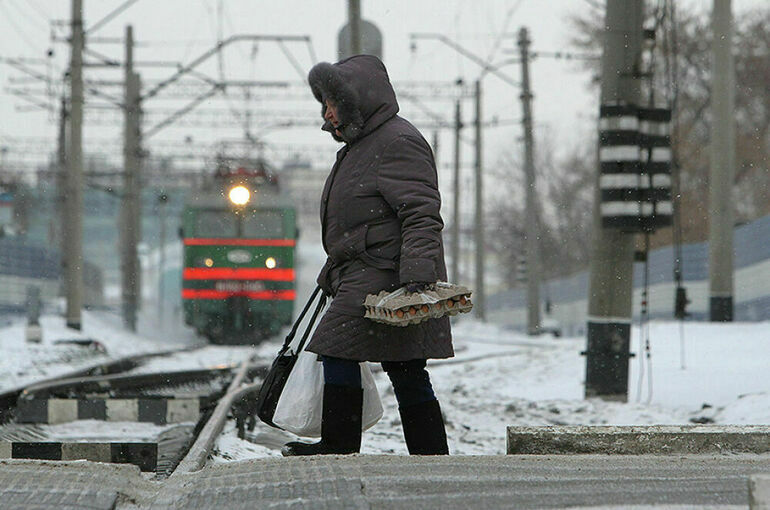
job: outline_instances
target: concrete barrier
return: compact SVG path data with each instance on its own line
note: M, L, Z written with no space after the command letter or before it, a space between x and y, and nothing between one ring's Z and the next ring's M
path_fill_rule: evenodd
M662 426L600 426L508 427L506 450L507 454L611 454L630 455L751 453L760 454L770 452L770 426L666 425Z
M0 442L1 458L18 459L59 460L88 460L96 462L123 463L136 465L143 471L155 471L158 463L158 444L149 442L61 442L21 441L7 442Z
M770 474L755 474L750 477L749 482L749 492L750 510L770 510Z

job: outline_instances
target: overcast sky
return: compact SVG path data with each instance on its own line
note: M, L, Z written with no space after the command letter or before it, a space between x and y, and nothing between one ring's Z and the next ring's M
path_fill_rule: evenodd
M492 51L501 33L515 34L524 25L530 30L533 50L550 51L569 50L569 14L589 11L599 0L362 0L363 17L379 26L384 36L384 60L393 81L477 79L480 67L440 42L431 40L420 41L412 52L409 33L427 32L444 34L480 57L498 62L514 55L515 37L501 38L497 51ZM317 60L335 61L337 32L347 19L346 0L285 0L279 1L223 0L220 12L218 0L139 0L93 35L101 37L122 37L125 25L133 24L136 41L148 44L136 48L136 59L188 62L213 46L220 31L225 38L234 34L277 34L310 35ZM548 139L552 149L560 152L582 143L594 144L593 119L597 109L596 93L587 87L590 78L575 62L541 59L531 64L536 136ZM44 72L58 73L65 68L70 50L64 42L51 42L51 20L69 19L69 0L0 0L0 57L44 57L48 48L54 48L53 68L37 67ZM300 75L275 43L261 43L255 48L248 43L231 47L223 53L222 72L228 78L299 81ZM23 75L6 65L0 65L0 144L9 144L14 136L55 138L55 121L49 114L17 111L23 102L8 93L9 78ZM521 118L519 90L490 75L484 80L484 115L508 120ZM152 141L210 140L243 137L243 129L235 124L230 128L206 129L171 127L159 134ZM487 164L494 164L502 150L516 150L522 132L519 125L489 128L485 150ZM327 135L313 128L260 132L265 141L335 145ZM124 0L84 0L86 28L120 5ZM120 139L119 126L86 128L86 143L90 140ZM287 45L305 75L313 63L306 45L292 43ZM122 79L122 71L88 68L84 76L93 79ZM427 101L425 105L448 120L454 115L452 103ZM121 46L92 42L90 48L122 60ZM141 69L145 82L171 75L171 69ZM700 9L706 16L711 0L693 0L679 4L680 8ZM734 11L768 4L766 0L733 0ZM451 131L441 133L441 157L450 159ZM200 108L238 108L239 103L212 99ZM177 109L184 102L150 101L145 108ZM216 58L199 68L216 77L221 72ZM401 98L402 113L408 118L422 113ZM309 101L292 103L291 109L309 109L318 113L318 106ZM506 67L504 71L518 81L521 71L516 65ZM468 100L464 106L464 118L470 122L473 104ZM464 160L470 161L473 152L466 147ZM63 26L58 32L64 36L70 30ZM266 102L261 107L277 108Z

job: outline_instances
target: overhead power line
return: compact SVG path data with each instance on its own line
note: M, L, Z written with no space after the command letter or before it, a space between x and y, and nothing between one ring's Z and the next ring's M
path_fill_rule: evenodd
M4 19L34 53L40 53L40 48L37 42L31 37L16 23L14 14L8 10L8 5L14 5L0 2L0 8L4 13Z
M85 30L84 35L87 36L92 33L96 31L103 26L123 12L132 5L139 0L127 0L124 2L115 9L109 13L104 17Z

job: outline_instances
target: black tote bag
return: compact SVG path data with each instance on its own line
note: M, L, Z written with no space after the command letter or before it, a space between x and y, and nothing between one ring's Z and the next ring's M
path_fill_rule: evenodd
M275 413L276 407L287 380L298 357L298 353L302 351L305 343L320 312L326 303L326 296L318 286L314 291L285 339L284 343L268 372L257 395L257 416L268 425L278 428L272 421ZM321 294L318 304L306 328L302 338L295 351L290 350L290 345L300 324L319 293Z

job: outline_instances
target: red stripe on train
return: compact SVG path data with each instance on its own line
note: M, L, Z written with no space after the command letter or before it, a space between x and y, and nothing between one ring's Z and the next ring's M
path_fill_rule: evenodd
M185 238L183 242L185 246L208 246L215 245L220 246L224 245L235 246L265 246L288 247L292 247L296 245L295 239L255 239L233 238Z
M212 289L182 289L182 299L226 299L230 297L242 296L257 300L294 300L296 295L296 291L292 289L282 290L248 291L223 291Z
M295 273L294 269L238 268L217 267L215 268L183 268L183 280L256 280L279 281L293 281L295 277Z

